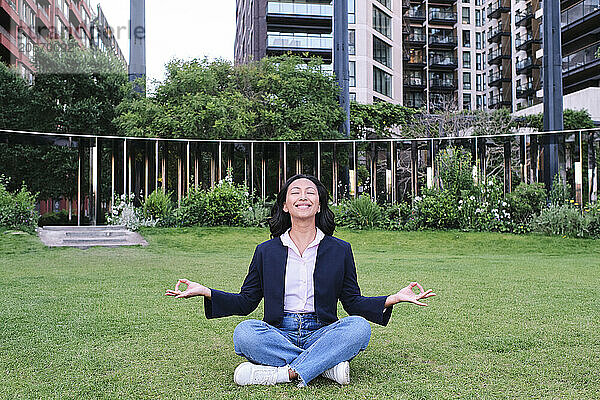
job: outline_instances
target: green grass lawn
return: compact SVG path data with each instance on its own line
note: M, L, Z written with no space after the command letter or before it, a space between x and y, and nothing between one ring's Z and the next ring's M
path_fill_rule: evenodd
M121 399L178 399L339 399L558 398L600 399L600 242L531 236L452 232L372 232L338 231L337 236L352 243L363 295L389 295L415 279L437 293L427 308L404 304L396 306L388 327L374 326L370 347L351 362L351 384L344 388L320 377L303 390L290 383L273 387L237 387L232 380L234 368L244 360L233 353L232 331L244 317L205 320L202 301L173 299L162 295L182 276L215 288L238 291L256 244L269 238L267 229L199 228L193 229L142 231L151 245L145 248L47 249L33 236L0 235L0 398ZM262 318L262 303L251 317Z

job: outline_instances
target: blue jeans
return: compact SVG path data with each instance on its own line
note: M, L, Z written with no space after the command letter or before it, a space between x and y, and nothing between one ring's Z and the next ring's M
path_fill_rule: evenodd
M350 360L367 347L371 333L371 326L364 318L357 316L349 316L328 325L323 324L317 317L315 313L301 314L285 313L281 324L276 327L270 325L265 322L253 319L244 321L237 325L233 333L234 346L236 354L243 356L253 363L279 367L287 365L300 376L302 387L328 369L341 362Z

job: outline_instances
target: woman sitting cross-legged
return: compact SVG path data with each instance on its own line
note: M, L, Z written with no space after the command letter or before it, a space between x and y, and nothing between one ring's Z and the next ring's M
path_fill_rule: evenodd
M371 333L369 321L385 326L390 319L393 305L403 301L425 306L420 300L436 295L430 290L425 291L416 281L391 296L369 297L362 296L358 285L353 254L349 244L332 236L335 228L334 215L328 207L328 192L320 181L309 175L296 175L288 180L278 195L269 221L272 239L257 246L246 277L239 293L229 293L209 288L186 279L180 279L173 290L168 290L166 295L182 298L204 296L205 312L207 319L235 315L249 315L264 297L264 320L244 320L234 330L233 337L235 352L249 360L236 367L233 380L239 385L258 384L270 385L299 379L299 386L305 386L320 374L341 384L349 384L349 361L368 346ZM350 316L337 320L338 299ZM188 285L185 291L179 290L180 283ZM412 291L416 287L419 293Z

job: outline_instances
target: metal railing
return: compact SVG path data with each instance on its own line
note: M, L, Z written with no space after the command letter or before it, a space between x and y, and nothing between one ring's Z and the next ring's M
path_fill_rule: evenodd
M561 12L561 27L565 26L582 18L585 16L597 11L600 10L600 0L584 0L576 5Z
M453 45L457 45L458 41L457 36L447 35L430 35L429 38L429 44Z
M581 50L566 56L562 60L562 68L563 72L567 72L571 70L600 60L600 43L596 43Z
M509 192L520 182L530 183L543 181L543 163L538 162L543 155L543 144L547 135L558 135L558 142L572 157L559 159L559 172L575 190L576 198L589 202L597 200L598 177L594 169L584 175L582 171L584 149L596 149L600 136L600 129L581 130L544 132L523 131L504 135L492 135L422 138L393 138L373 140L274 141L258 140L221 140L175 139L45 133L7 130L0 130L0 140L6 145L53 145L70 147L79 156L79 166L88 166L69 173L73 178L74 187L83 182L84 171L89 171L90 183L87 190L82 184L77 192L78 203L83 208L83 198L89 198L91 207L98 210L103 206L108 212L111 200L117 195L134 193L140 200L156 189L175 193L179 201L194 188L209 188L217 184L231 170L234 182L247 185L251 193L264 200L273 198L288 178L297 173L313 174L325 184L335 203L343 199L365 193L382 202L408 201L421 193L424 187L437 187L439 183L439 166L436 158L442 149L450 145L470 152L475 182L484 182L487 177L494 175L505 182L505 192ZM417 99L404 98L404 105L413 107L425 105ZM491 107L502 103L501 95L490 97ZM368 178L359 179L358 169L368 170ZM101 177L109 177L109 182L100 182ZM95 188L109 188L102 193ZM110 161L100 163L101 159Z
M283 34L267 34L267 44L269 47L292 48L321 49L327 49L331 50L333 45L333 38L329 37L311 36L297 36L290 34L289 35Z
M17 42L15 37L10 34L4 27L0 26L0 33L1 33L8 38L8 39L13 45L17 45Z
M432 20L432 19L439 20L448 21L452 22L452 21L456 22L457 20L457 13L453 11L449 10L430 10L429 13L429 19Z
M515 23L517 26L523 21L528 18L533 17L533 13L531 5L528 5L525 10L520 10L515 13Z
M430 65L452 66L458 65L457 64L457 58L454 56L447 56L436 54L430 56Z
M333 6L330 4L321 4L299 3L273 2L268 2L267 7L267 13L272 14L300 15L307 16L322 16L329 17L333 16Z

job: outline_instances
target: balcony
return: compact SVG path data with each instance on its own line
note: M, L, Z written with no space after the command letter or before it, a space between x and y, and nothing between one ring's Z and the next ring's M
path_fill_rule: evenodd
M404 43L410 46L408 47L422 47L426 44L426 39L425 34L421 34L412 32L405 39Z
M408 21L413 22L424 22L425 20L425 15L424 11L421 6L416 6L418 7L411 6L411 7L405 15L405 17Z
M516 70L517 74L525 74L532 70L533 69L537 69L541 66L535 63L534 63L533 59L528 57L517 62L516 65ZM563 59L563 66L564 64L564 57Z
M324 62L329 62L332 58L332 52L333 38L330 36L321 36L314 34L303 35L285 34L280 33L276 34L272 33L267 33L267 55L278 55L290 52L304 57L306 54L320 56Z
M562 42L566 43L570 41L579 39L580 37L593 32L600 26L600 2L597 0L585 0L572 7L565 10L561 13Z
M491 42L498 43L501 41L502 36L510 36L510 32L504 30L501 24L499 24L491 29L488 33L488 42L493 43Z
M410 7L410 0L402 0L402 10L405 11L409 9Z
M499 18L502 13L505 13L510 12L510 5L503 4L503 0L497 0L493 2L488 6L488 8L487 15L489 19L495 19Z
M422 108L426 107L425 101L421 98L404 98L403 104L405 107L416 108Z
M515 40L515 44L516 48L518 51L530 49L532 44L535 43L541 43L541 40L539 39L534 38L530 31L528 32L526 36L522 38L519 38Z
M509 51L508 54L503 53L501 48L496 48L498 49L490 49L488 53L488 63L491 65L497 65L501 63L503 59L509 59L511 58L511 54Z
M5 28L0 25L0 33L2 36L7 38L10 43L11 43L15 46L17 46L17 42L15 37L10 34Z
M430 89L436 91L451 91L456 90L458 86L456 79L440 78L430 78L429 85Z
M563 57L562 62L562 68L563 74L570 73L578 69L587 67L593 65L600 65L600 43L595 43L595 44L574 53L567 56Z
M405 76L403 80L403 83L404 87L411 89L423 89L426 87L425 80L421 77L409 76Z
M431 68L446 69L456 69L458 66L457 58L455 56L435 54L430 56L429 65Z
M449 10L429 10L429 23L442 24L449 24L454 25L457 21L457 13L453 11Z
M497 109L505 107L510 107L512 103L512 102L503 98L502 94L494 94L496 95L491 95L489 99L489 108L493 109Z
M527 98L536 92L536 89L535 89L532 81L528 81L525 83L519 84L516 88L516 97L519 98Z
M458 43L457 36L449 35L429 35L429 46L433 48L455 48Z
M488 79L488 85L492 87L499 87L501 86L503 82L510 82L510 77L507 77L502 74L502 71L497 71L489 74Z
M518 26L526 26L533 18L533 13L531 5L528 5L526 9L524 10L520 10L515 13L515 25Z
M320 4L298 3L272 2L268 2L267 7L267 14L296 15L300 16L323 17L333 17L333 6L330 4Z
M276 31L285 32L294 31L315 33L330 33L332 28L332 21L333 9L331 4L286 3L284 2L267 2L267 26L269 31Z
M404 57L405 67L408 68L422 68L426 66L426 59L423 55L409 54L405 54Z

